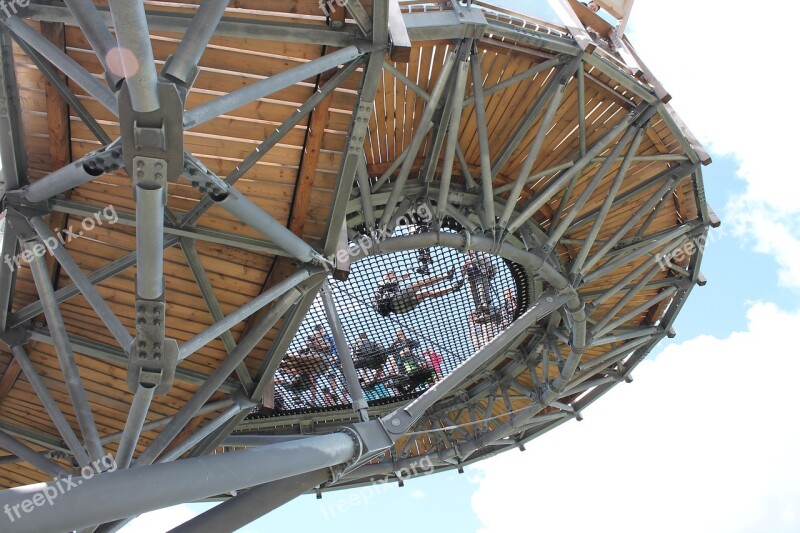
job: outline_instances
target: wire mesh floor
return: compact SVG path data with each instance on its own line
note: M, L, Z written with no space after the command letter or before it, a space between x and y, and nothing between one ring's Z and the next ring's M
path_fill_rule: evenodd
M332 295L369 405L387 403L417 396L456 367L511 324L527 306L529 300L527 276L522 268L499 257L487 254L437 247L370 256L353 264L347 281L331 280ZM321 298L317 296L276 373L274 415L346 408L351 402ZM393 236L401 236L420 230L411 225L398 227Z

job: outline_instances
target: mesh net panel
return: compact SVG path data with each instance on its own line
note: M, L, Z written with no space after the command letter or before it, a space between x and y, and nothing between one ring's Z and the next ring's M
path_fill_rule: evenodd
M417 396L456 367L509 325L528 305L528 282L523 269L496 256L439 247L372 256L353 264L347 281L330 280L334 302L367 399L371 405L386 403ZM282 414L343 408L351 402L321 298L318 296L294 338L276 375L275 396L275 414ZM425 229L412 224L398 227L393 236L407 235Z

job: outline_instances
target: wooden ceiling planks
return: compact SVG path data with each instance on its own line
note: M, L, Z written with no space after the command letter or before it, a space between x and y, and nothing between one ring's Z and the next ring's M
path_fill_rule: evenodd
M235 187L277 219L311 242L324 235L334 186L362 72L360 68L329 96L310 118L295 126ZM311 78L188 131L185 146L213 171L224 177L313 93L317 79ZM188 109L322 55L323 47L263 40L214 37L200 62L201 72L187 102ZM369 173L379 176L408 146L427 102L386 70L380 81L365 147ZM273 256L200 241L197 251L225 314L260 294L276 264ZM26 146L32 180L47 175L55 162L50 150L53 141L47 118L46 81L29 59L15 46L14 55L21 96ZM164 252L169 335L183 342L209 325L212 320L179 247ZM75 355L101 435L121 431L131 399L124 368L79 354ZM556 71L553 67L486 97L487 128L494 157L499 154ZM637 98L597 69L587 66L585 105L587 144L591 146L639 102ZM577 87L571 80L532 173L540 172L572 159L579 151ZM135 248L135 229L120 225L99 227L66 246L85 273L93 271ZM500 83L546 59L548 55L521 45L486 37L477 43L485 88ZM231 0L227 16L320 25L327 24L316 0ZM57 436L27 381L21 375L1 400L14 409L0 409L0 419ZM128 177L114 172L76 189L72 200L133 213L135 206ZM414 43L409 64L392 64L429 94L440 71L450 43ZM60 305L69 333L113 346L115 342L83 298L79 295ZM97 285L98 290L126 327L133 331L134 267ZM77 428L53 347L35 342L30 356L73 427ZM686 178L653 220L649 232L657 232L698 216L690 178ZM638 155L682 154L681 146L664 121L654 117ZM459 142L474 177L479 178L479 158L474 105L464 107ZM99 77L102 69L79 28L66 27L65 42L69 56ZM537 118L495 180L495 188L515 180L542 120ZM173 415L197 387L177 380L169 396L155 398L147 420ZM215 206L198 222L199 226L251 237L261 236ZM626 221L656 187L614 209L603 226L596 249ZM182 368L210 373L227 354L218 339L182 363ZM100 147L88 129L70 109L70 147L74 159ZM21 463L0 465L0 485L9 486L44 480L43 475ZM112 138L119 134L117 118L70 82L75 92ZM170 186L169 207L178 213L190 211L201 195L183 182ZM620 192L647 181L668 167L665 162L635 162ZM174 51L182 35L155 31L152 38L155 57L159 66ZM28 270L21 268L13 308L18 309L38 299ZM600 206L621 163L615 162L581 211L583 215ZM604 290L648 259L638 260L583 288L582 292ZM192 13L200 0L179 2L147 1L148 9ZM594 162L578 176L567 206L571 205L588 184L600 164ZM546 229L563 198L558 193L533 217ZM246 361L251 373L255 372L277 331L275 327ZM556 178L551 175L526 185L519 203L523 206ZM657 293L655 289L636 296L621 311L626 313ZM422 169L429 142L414 157L414 173ZM596 312L599 316L614 306L624 293L608 299ZM420 436L415 450L432 449L436 441ZM567 237L584 239L592 224L584 224ZM558 249L562 261L569 261L576 251L568 245ZM145 432L137 449L141 450L157 433ZM502 416L507 406L498 400L491 413ZM587 349L586 359L603 354L604 348ZM464 183L459 164L454 165L455 183ZM66 224L79 225L82 218L70 215ZM67 275L60 277L57 288L71 284ZM7 369L10 355L4 349L0 355ZM530 386L530 375L519 376L521 384ZM245 325L232 329L238 340ZM646 312L628 322L640 324ZM514 398L511 407L523 406L522 400ZM671 275L666 270L653 279L663 279ZM207 418L199 416L195 424L202 425ZM473 94L468 81L466 96Z

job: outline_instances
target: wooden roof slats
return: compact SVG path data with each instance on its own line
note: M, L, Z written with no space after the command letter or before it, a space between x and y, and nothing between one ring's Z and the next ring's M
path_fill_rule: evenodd
M338 174L364 67L360 67L305 119L295 126L236 183L235 189L311 243L325 235ZM222 178L310 98L319 80L313 77L188 131L184 146ZM638 87L613 80L605 68L583 62L586 81L583 110L578 109L577 81L570 80L531 174L537 174L574 159L580 154L579 113L584 113L588 147L641 102ZM327 53L320 45L215 35L202 56L199 75L186 103L188 109ZM388 71L382 72L363 150L370 176L377 177L408 149L427 102ZM293 269L291 262L270 255L216 243L197 241L197 251L224 314L229 313L259 294L278 269ZM48 114L47 81L17 46L13 47L31 180L40 179L59 165L59 156L50 150L57 135ZM169 336L183 343L213 322L182 251L177 245L165 251L165 278ZM555 65L488 95L485 100L492 164L506 146L556 72ZM101 435L121 431L132 396L125 385L126 367L76 353L76 358ZM0 348L0 421L28 427L59 439L26 379L15 368L8 351ZM550 52L488 34L476 43L485 90L554 57ZM135 249L135 227L120 224L100 226L66 246L84 273L94 271ZM328 27L317 0L231 0L225 15L233 19L277 21ZM686 155L688 146L703 161L707 156L666 106L650 122L636 156ZM135 208L130 179L121 171L101 176L74 191L70 201L131 213ZM691 177L685 177L654 212L644 236L657 234L698 218L699 208ZM439 75L446 53L456 42L413 42L408 63L390 63L424 91L430 92ZM80 294L60 305L69 334L114 347L114 340ZM52 345L37 341L30 348L31 358L74 429L78 427ZM135 266L96 285L123 324L133 332ZM516 384L503 395L498 387L492 406L484 396L473 409L478 417L499 416L497 420L475 426L495 427L508 420L507 408L525 407L526 401L517 387L531 387L533 377L526 371L513 376ZM652 183L638 194L618 203L604 221L591 252L598 250L662 184ZM601 165L595 161L576 176L568 198L564 188L532 217L547 232L560 205L570 209ZM458 141L474 178L479 179L480 161L474 103L464 106ZM492 183L495 189L516 180L542 121L540 116L526 132ZM638 160L633 162L617 195L618 199L680 162ZM101 66L78 27L65 26L64 39L68 55L100 78ZM69 109L67 146L74 160L101 146L73 109ZM260 239L264 238L216 205L197 222L199 227ZM148 420L173 415L198 387L177 379L169 396L154 399ZM218 338L181 363L181 368L209 375L228 353ZM594 295L606 290L653 257L639 258L580 288L581 294ZM593 224L585 222L570 229L554 253L564 265L574 258ZM203 195L183 181L170 185L169 208L178 214L189 212ZM112 138L119 134L119 120L73 83L68 84ZM9 486L43 480L40 473L21 463L0 465L0 485ZM158 69L175 50L182 34L154 30L151 40ZM576 218L592 213L604 201L621 162L614 162ZM12 309L17 310L39 299L28 269L20 270ZM397 443L412 456L445 446L439 431ZM148 0L147 10L192 14L201 0L166 1ZM558 177L557 171L526 183L518 205L526 205ZM275 327L244 362L252 375L256 374L278 331ZM442 421L469 425L450 432L458 438L475 432L469 411L463 410ZM431 147L433 131L414 158L410 182L417 180ZM658 294L661 286L638 293L620 310L620 317ZM592 320L603 316L625 297L625 290L606 299L592 314ZM661 315L664 306L654 306L625 323L633 327ZM530 16L502 20L516 27L542 24ZM675 275L666 269L652 276L652 284L668 283ZM466 186L460 164L453 166L455 189ZM607 353L608 346L587 348L584 361ZM158 433L148 430L136 446L141 451ZM83 217L67 214L63 223L78 227ZM243 321L231 330L237 341L247 326ZM644 217L624 237L636 239ZM67 275L60 275L56 289L72 284ZM432 186L437 188L442 160L438 160ZM338 420L342 413L320 414L319 419ZM557 348L565 358L568 348L560 341ZM474 94L470 77L464 96ZM554 36L566 29L550 24ZM642 273L627 284L631 286L648 274ZM349 211L352 220L360 220L358 211ZM343 31L354 31L349 18ZM498 202L512 200L503 192ZM211 417L197 417L198 426ZM369 11L372 1L360 0ZM555 378L555 363L548 368Z

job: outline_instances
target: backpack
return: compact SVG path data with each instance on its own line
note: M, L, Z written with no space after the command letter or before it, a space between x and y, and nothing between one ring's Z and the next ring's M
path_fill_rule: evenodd
M362 368L379 369L384 365L388 358L388 353L379 343L369 340L364 340L357 343L353 351L353 360L355 368Z
M373 297L372 306L381 316L386 317L391 313L393 302L398 295L399 289L399 283L394 282L379 284L376 292Z

